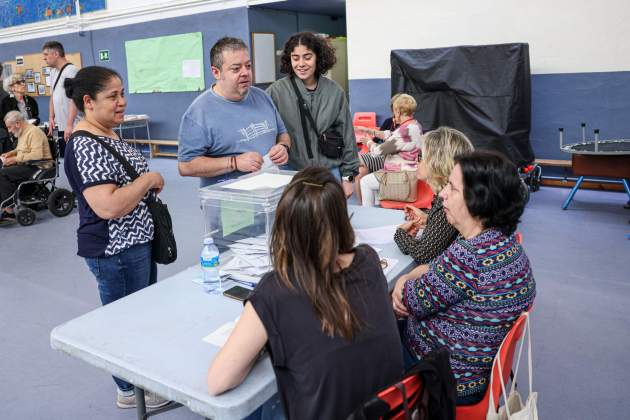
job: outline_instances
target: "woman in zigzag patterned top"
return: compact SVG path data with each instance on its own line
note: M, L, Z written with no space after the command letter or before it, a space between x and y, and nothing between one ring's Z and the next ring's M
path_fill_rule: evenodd
M77 125L66 147L64 166L69 182L78 199L80 222L77 232L78 244L78 255L84 258L90 270L96 278L101 301L105 305L154 283L157 277L157 268L151 257L151 243L154 232L154 225L145 200L148 194L158 194L162 189L165 182L159 173L149 171L147 162L142 155L115 134L114 129L123 122L126 103L121 77L114 71L105 67L89 66L79 71L74 79L66 79L64 85L67 95L85 116ZM117 387L117 405L121 408L133 408L136 404L133 385L114 376ZM133 167L140 176L133 181L121 162L107 148L113 149ZM147 392L147 407L157 407L165 405L169 401Z
M528 259L514 234L525 205L527 194L514 165L501 155L488 152L475 152L455 159L456 164L445 187L440 194L447 219L459 232L457 239L429 265L422 266L422 274L414 279L404 275L397 281L392 296L394 311L407 319L403 337L406 367L435 349L446 346L450 352L450 361L457 383L458 404L474 404L483 399L489 379L492 363L501 342L519 315L531 307L535 294L535 283Z

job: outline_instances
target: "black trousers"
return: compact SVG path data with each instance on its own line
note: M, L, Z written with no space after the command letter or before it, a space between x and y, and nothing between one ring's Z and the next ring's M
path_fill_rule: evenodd
M62 131L58 131L58 139L57 143L58 147L58 154L60 158L63 158L65 154L65 150L66 142L64 139L64 134L66 134Z
M0 203L13 196L19 184L31 178L34 173L38 170L36 167L28 165L18 165L0 168Z
M3 137L0 132L0 154L2 154L12 150L16 147L15 146L10 136L5 136Z

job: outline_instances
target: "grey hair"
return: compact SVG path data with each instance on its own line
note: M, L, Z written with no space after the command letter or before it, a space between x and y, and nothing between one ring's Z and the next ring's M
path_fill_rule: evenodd
M223 58L222 53L225 51L229 51L248 50L248 48L244 41L238 38L230 37L223 37L216 42L211 49L210 54L211 66L215 67L221 70L223 63Z
M10 111L5 115L4 120L5 123L14 123L20 121L24 122L26 120L25 119L22 113L18 111L14 110Z
M11 93L10 88L12 85L19 81L23 81L25 80L22 74L15 73L3 79L3 87L6 92Z

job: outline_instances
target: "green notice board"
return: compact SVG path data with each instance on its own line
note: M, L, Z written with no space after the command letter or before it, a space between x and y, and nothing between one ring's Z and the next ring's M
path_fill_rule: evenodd
M129 89L129 93L179 92L205 90L203 62L203 44L201 32L192 33L152 38L129 41L125 42Z

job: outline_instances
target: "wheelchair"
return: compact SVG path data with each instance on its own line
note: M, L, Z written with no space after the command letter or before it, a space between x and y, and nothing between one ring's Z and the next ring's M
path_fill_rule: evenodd
M36 221L37 215L36 211L41 209L46 208L56 217L63 217L69 215L75 206L75 197L72 191L62 188L56 187L56 181L59 176L59 152L57 141L51 137L47 137L53 161L53 166L46 169L39 169L33 174L29 180L23 181L19 184L13 196L0 203L0 208L12 208L18 223L23 226L30 226ZM35 164L39 162L29 162L29 164Z

